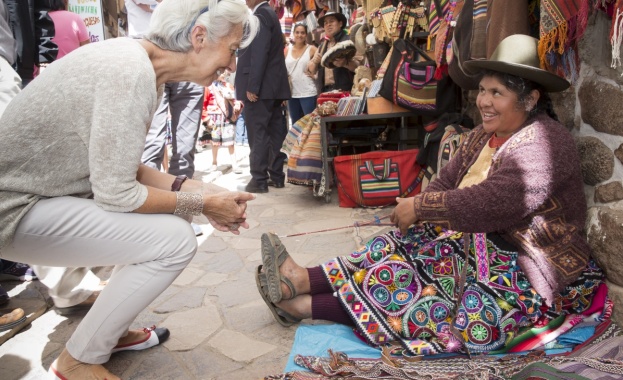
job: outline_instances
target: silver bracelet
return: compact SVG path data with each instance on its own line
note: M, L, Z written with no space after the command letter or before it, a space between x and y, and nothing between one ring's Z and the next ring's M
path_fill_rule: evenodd
M203 207L203 195L197 193L181 192L177 191L179 192L175 192L176 196L176 207L173 215L202 215Z

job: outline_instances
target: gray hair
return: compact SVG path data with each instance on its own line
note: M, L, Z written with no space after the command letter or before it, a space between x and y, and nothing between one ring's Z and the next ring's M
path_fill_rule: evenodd
M224 37L230 34L232 29L238 25L242 25L244 32L240 47L242 48L248 46L256 35L259 28L259 21L250 11L244 2L240 0L164 0L156 8L151 18L149 31L144 38L163 49L180 52L187 52L191 50L191 31L195 25L200 25L206 28L208 39L213 42L217 42Z

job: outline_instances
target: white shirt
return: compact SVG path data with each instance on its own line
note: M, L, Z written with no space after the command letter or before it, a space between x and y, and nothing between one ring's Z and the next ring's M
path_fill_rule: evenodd
M293 47L292 45L288 47L288 52L285 61L288 74L291 78L292 82L292 98L303 98L317 95L317 90L314 79L305 74L306 69L310 58L309 53L310 45L308 45L302 55L297 59L292 56L292 51Z
M152 10L159 4L156 0L125 0L126 10L127 10L128 30L128 37L141 38L148 33L151 16L151 12L148 12L142 9L138 4L142 4L149 5Z

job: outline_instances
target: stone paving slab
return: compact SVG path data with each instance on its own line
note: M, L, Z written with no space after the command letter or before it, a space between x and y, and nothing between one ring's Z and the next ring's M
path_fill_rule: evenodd
M169 288L138 316L131 328L138 328L155 324L171 328L171 338L164 344L145 351L117 353L105 366L123 379L213 379L217 380L260 379L266 375L280 373L285 368L297 326L285 328L276 323L257 290L254 278L255 268L261 263L259 238L263 232L273 231L279 234L293 258L303 265L316 265L330 258L352 252L364 238L380 233L383 227L367 227L285 237L287 235L343 226L388 215L388 211L376 209L348 209L339 207L336 192L330 203L314 198L308 188L288 184L282 189L270 188L268 194L259 194L255 200L248 203L249 230L242 229L241 236L215 231L204 218L196 218L204 233L198 238L199 250L188 267ZM61 316L46 308L51 304L42 285L34 281L31 286L39 295L36 302L45 312L20 332L0 346L0 376L1 380L42 379L51 363L58 355L81 319L81 315ZM249 150L235 148L244 172L236 175L225 165L219 166L220 171L210 172L211 150L196 154L197 173L195 177L232 190L245 185L250 178L244 156ZM9 306L13 307L34 294L29 292L14 294ZM227 151L221 148L218 162L228 162ZM304 321L312 324L323 323Z

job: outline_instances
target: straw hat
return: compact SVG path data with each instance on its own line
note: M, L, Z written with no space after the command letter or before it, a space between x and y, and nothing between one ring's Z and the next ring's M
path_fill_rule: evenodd
M558 92L566 89L571 85L568 81L562 78L557 75L540 68L540 63L537 50L538 40L528 35L516 34L507 37L500 42L489 59L483 60L472 60L464 62L464 69L474 74L480 70L490 70L509 74L526 79L530 80L543 86L546 91L551 92Z
M342 28L346 28L347 26L347 20L345 15L339 12L330 11L325 14L322 17L318 18L318 25L322 27L324 26L324 21L326 17L332 16L336 18L337 20L342 22Z

